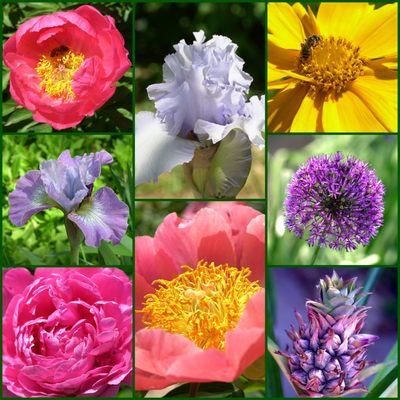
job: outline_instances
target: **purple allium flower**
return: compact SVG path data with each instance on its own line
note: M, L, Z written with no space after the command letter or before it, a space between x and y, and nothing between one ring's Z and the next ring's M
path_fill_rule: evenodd
M298 330L293 327L286 333L292 342L292 349L276 352L286 358L291 381L300 395L310 397L336 397L367 391L362 382L368 375L359 374L372 362L366 361L367 348L378 340L379 336L361 333L367 314L368 307L359 305L363 298L369 295L369 293L361 293L362 288L356 286L356 278L345 281L334 272L331 277L327 276L321 280L317 288L317 301L306 301L308 322L304 321L299 312L294 312L299 325Z
M61 209L69 220L75 223L83 233L85 237L85 243L90 246L98 247L101 240L112 241L115 245L120 242L127 229L128 208L126 204L119 200L114 192L108 187L101 188L92 196L93 183L100 175L102 165L109 164L113 161L112 156L104 150L87 155L72 157L68 149L60 154L57 160L50 160L42 163L39 170L30 171L17 181L16 188L9 196L10 208L9 216L12 223L17 226L23 226L31 216L41 211L54 207Z
M382 226L384 206L383 200L384 192L384 186L373 170L368 168L367 164L351 156L346 158L338 151L336 154L312 157L296 171L287 188L287 196L285 202L285 216L287 228L301 238L308 231L307 243L311 246L324 246L339 250L344 248L348 251L354 250L360 244L367 245L372 237L376 236L379 227Z

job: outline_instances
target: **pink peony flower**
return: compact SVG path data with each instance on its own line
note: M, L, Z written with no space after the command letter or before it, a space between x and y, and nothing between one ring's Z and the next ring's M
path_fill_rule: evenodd
M131 66L122 36L115 26L114 19L109 16L104 16L92 6L84 5L75 10L40 16L27 20L18 28L17 32L6 41L3 51L3 59L10 71L10 87L11 95L18 104L32 111L34 120L49 124L56 129L64 129L78 125L85 116L91 116L115 93L115 84Z
M176 383L217 381L232 382L251 364L265 353L264 309L264 262L265 256L264 215L247 206L230 203L228 207L218 204L208 206L197 211L193 208L181 219L174 213L168 215L157 229L154 238L146 236L136 238L135 252L136 258L135 276L136 280L135 305L137 312L135 342L135 384L137 390L161 389Z
M3 305L4 309L3 326L3 384L8 391L19 397L110 397L115 396L118 391L120 383L130 383L132 367L132 284L128 277L120 270L112 268L37 268L33 275L25 268L17 268L6 271L3 278Z

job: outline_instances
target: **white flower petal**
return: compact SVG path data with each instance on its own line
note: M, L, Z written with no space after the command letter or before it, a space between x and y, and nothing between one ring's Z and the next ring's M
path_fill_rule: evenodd
M185 163L190 162L193 157L195 149L200 145L194 141L173 136L168 134L166 125L157 118L154 113L148 112L139 112L135 118L135 185L150 181L156 181L160 174L171 170L176 166Z
M253 96L246 105L245 114L241 116L236 115L231 122L226 125L222 125L202 120L197 121L194 128L194 133L198 135L201 140L211 140L214 144L225 138L232 130L239 129L245 132L251 142L260 148L264 148L264 139L261 132L265 130L265 98L263 95L260 100L257 96Z

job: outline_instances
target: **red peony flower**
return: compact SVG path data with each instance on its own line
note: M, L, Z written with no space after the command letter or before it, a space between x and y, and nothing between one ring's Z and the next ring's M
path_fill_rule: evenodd
M264 215L247 206L231 204L227 207L218 205L203 208L196 212L192 209L182 220L174 213L167 216L157 230L154 238L146 236L136 238L136 292L135 381L137 390L161 389L175 383L216 381L232 382L251 364L265 353L264 312L265 308L263 282L264 276L265 243L264 234Z
M6 271L3 280L3 387L15 396L28 398L39 397L113 397L118 393L120 383L130 383L132 367L132 283L125 273L115 268L37 268L33 276L26 268L17 268Z
M84 5L75 10L40 16L27 20L18 28L17 32L6 41L3 51L3 59L10 71L10 87L11 95L17 103L32 111L34 120L49 124L56 129L64 129L78 125L85 116L91 116L115 93L115 84L131 66L122 36L116 28L112 17L103 15L92 6Z

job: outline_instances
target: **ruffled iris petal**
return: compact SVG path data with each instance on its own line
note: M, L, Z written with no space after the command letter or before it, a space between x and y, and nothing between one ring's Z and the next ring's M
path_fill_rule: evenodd
M53 207L54 205L48 197L47 195L40 176L40 171L35 170L29 172L17 181L16 188L9 196L10 209L9 213L9 217L12 223L17 226L23 226L31 216L39 212Z
M50 198L57 202L66 212L69 212L78 206L87 195L90 192L86 185L78 165L72 166L68 166L57 160L49 160L41 164L40 169L41 177L45 190Z
M194 33L195 41L190 46L183 40L173 47L176 53L166 56L163 71L164 83L152 85L147 88L150 99L154 101L158 116L167 124L169 132L173 135L187 136L194 128L196 121L202 120L221 125L231 122L232 116L243 113L246 100L246 94L252 81L252 77L243 71L244 61L236 55L237 47L228 37L214 35L211 40L205 41L204 31Z
M66 167L71 168L78 168L81 174L84 179L86 185L92 184L100 175L102 166L113 162L113 158L107 151L103 150L99 152L87 154L80 156L71 157L69 150L63 151L58 158L58 161L65 165Z
M92 198L85 203L83 203L79 209L69 214L68 219L75 223L83 233L85 237L85 243L90 246L99 247L101 240L110 241L114 244L119 244L127 228L128 210L128 206L117 198L116 194L109 187L105 187L98 190Z
M166 125L159 120L152 112L140 112L136 115L135 122L135 185L150 181L156 181L158 176L164 172L171 171L175 166L189 162L193 157L195 149L199 146L198 142L169 135Z

